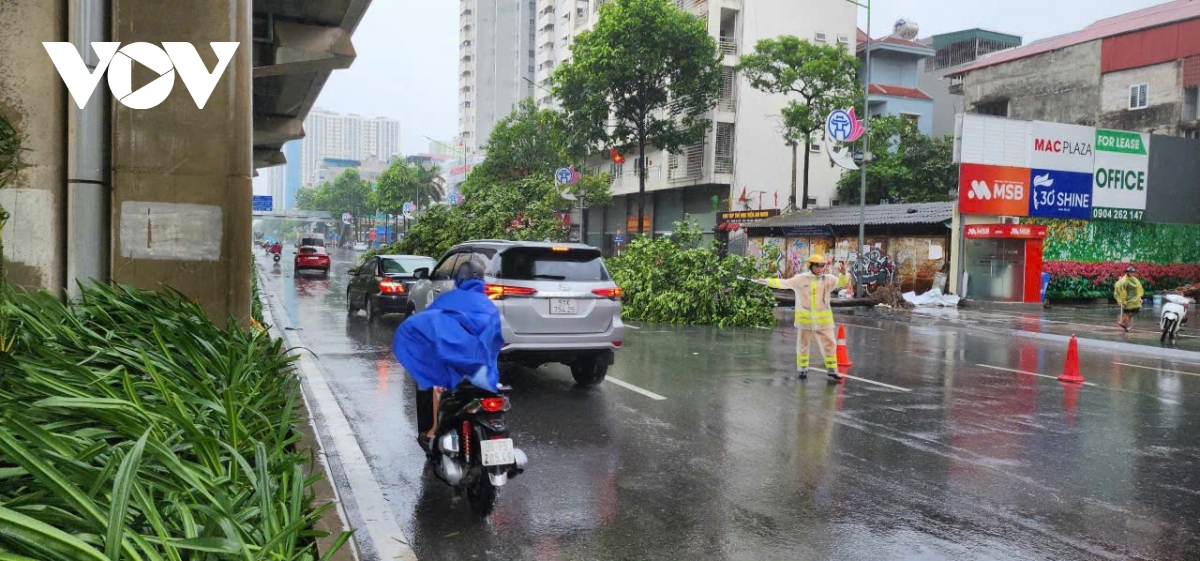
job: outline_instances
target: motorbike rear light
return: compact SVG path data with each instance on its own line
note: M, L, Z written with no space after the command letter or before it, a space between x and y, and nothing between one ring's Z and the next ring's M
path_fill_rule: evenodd
M490 397L482 399L481 404L484 411L489 412L497 412L502 410L507 403L507 398L501 397Z
M614 300L619 300L622 298L623 292L620 287L612 287L610 288L601 288L592 290L592 293L603 298L606 298Z
M404 293L405 291L403 284L389 280L384 280L379 283L380 293L387 294L395 294Z
M485 285L485 293L489 299L495 300L499 300L510 297L528 297L534 295L537 291L531 288L499 285L490 285Z

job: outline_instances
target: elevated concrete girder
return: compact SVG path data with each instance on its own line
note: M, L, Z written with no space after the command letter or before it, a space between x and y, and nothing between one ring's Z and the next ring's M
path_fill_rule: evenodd
M304 138L303 121L297 118L285 116L266 116L260 115L255 117L254 126L254 142L255 146L272 145L281 145L289 141Z
M352 45L349 32L339 27L329 27L277 21L274 27L274 63L266 66L259 66L254 69L254 78L262 77L338 70L348 68L356 57L356 53Z

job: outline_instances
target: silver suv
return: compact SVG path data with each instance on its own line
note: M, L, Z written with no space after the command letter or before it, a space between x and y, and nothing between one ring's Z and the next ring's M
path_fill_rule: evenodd
M586 245L482 240L463 243L448 251L432 270L418 269L413 273L417 280L408 299L419 313L439 295L454 288L453 273L464 260L475 260L485 271L486 292L501 312L505 344L500 359L534 368L546 363L557 362L568 365L577 384L587 386L598 384L603 380L624 338L624 326L621 319L621 291L611 279L599 250Z

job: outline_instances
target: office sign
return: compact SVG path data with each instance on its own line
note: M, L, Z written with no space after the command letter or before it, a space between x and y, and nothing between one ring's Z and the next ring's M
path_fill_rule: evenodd
M1047 227L1038 225L1008 224L991 224L987 225L967 225L964 230L964 237L972 239L984 238L988 239L1001 238L1026 239L1045 239L1047 231Z
M1091 219L1092 206L1093 173L1082 173L1045 169L1032 169L1031 174L1031 189L1029 203L1028 216L1032 217L1074 219Z
M717 223L720 224L730 222L744 224L756 222L780 215L780 209L764 209L762 210L722 211L717 213Z
M1092 220L1142 221L1146 207L1147 181L1149 166L1149 135L1142 133L1096 129L1095 158L1093 183Z
M252 211L273 211L273 196L267 195L261 195L263 196L254 195L252 201Z

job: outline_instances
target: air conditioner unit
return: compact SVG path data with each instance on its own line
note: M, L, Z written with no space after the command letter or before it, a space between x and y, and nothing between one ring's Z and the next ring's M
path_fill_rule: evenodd
M1001 224L1019 224L1019 217L1011 216L1001 216Z
M826 34L822 32L816 32L815 35L815 41L818 42L822 43L826 42Z

